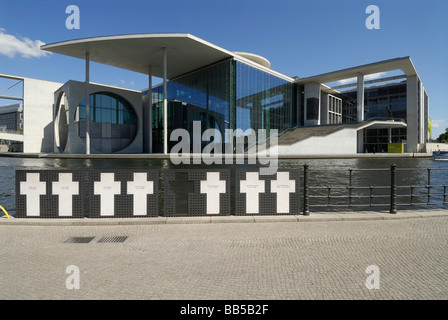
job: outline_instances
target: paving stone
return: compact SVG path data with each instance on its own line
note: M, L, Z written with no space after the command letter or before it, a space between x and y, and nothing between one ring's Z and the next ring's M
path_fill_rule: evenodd
M448 300L448 258L446 245L448 241L448 213L426 210L413 215L404 211L392 219L384 218L387 212L375 215L371 212L363 214L346 212L335 214L313 213L309 216L291 216L292 221L268 221L267 217L206 217L202 219L178 219L165 223L169 218L159 218L157 223L149 224L146 219L85 219L83 225L66 225L43 219L0 219L0 285L4 299L71 299L75 300L96 299L215 300L281 299L408 300ZM80 269L80 288L71 290L66 288L67 267L74 265ZM380 289L368 289L365 284L370 274L365 270L372 265L380 269ZM98 243L102 237L127 237L123 243ZM64 243L71 237L93 237L89 243Z

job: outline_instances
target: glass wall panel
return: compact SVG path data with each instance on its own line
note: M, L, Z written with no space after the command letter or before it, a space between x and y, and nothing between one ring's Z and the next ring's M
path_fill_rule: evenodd
M392 117L396 119L406 120L406 84L402 83L379 88L365 88L365 120L382 119L388 119ZM356 91L349 92L344 92L343 95L344 102L356 105ZM348 113L347 109L344 113ZM351 121L343 121L347 123Z
M189 130L191 140L193 136L193 121L201 121L201 133L210 128L218 129L223 135L226 129L240 129L244 131L248 129L266 129L268 137L271 129L277 129L281 133L296 124L297 113L293 111L293 84L283 79L235 60L228 60L169 81L167 85L168 113L168 140L174 129L181 128ZM153 88L153 153L163 152L163 85ZM178 141L168 141L168 152ZM206 140L201 147L210 143Z
M252 129L256 131L259 129L266 129L268 137L271 129L277 129L279 134L292 127L296 126L296 114L293 110L293 84L283 79L238 61L236 61L236 124L235 128L243 130Z
M193 139L193 121L201 121L201 133L210 128L217 128L223 135L225 129L230 129L230 120L232 73L233 63L229 60L172 80L167 83L168 115L168 151L179 142L175 141L169 141L171 133L174 129L181 128L188 130L190 133L190 138ZM164 135L163 120L163 86L153 87L153 152L163 152ZM210 142L204 142L203 146L207 145Z
M90 95L89 101L90 119L90 131L91 145L92 149L105 153L111 153L119 151L128 146L135 138L137 131L137 117L134 110L129 102L117 95L109 92L98 92ZM74 122L79 136L85 141L86 117L86 102L84 98L79 104L75 114Z

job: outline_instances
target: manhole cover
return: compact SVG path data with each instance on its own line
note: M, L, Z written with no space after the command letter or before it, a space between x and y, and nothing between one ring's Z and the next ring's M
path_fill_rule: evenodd
M96 242L100 243L121 243L125 241L128 237L129 236L105 236L107 237L102 237L101 239Z
M95 237L71 237L64 241L64 243L87 243L91 242L94 238Z

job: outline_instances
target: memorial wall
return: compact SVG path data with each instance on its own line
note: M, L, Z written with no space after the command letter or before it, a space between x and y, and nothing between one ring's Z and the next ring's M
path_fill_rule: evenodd
M299 214L301 209L300 192L300 171L296 169L280 169L273 175L263 175L256 169L237 169L232 176L232 171L228 169L174 169L161 171L154 169L146 170L16 170L16 218L120 218L170 216L246 215Z

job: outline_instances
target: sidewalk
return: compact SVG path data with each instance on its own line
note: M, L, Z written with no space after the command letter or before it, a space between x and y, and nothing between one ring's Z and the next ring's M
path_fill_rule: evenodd
M312 212L309 216L299 215L270 215L222 216L182 217L163 217L133 218L95 218L73 219L66 218L56 219L32 218L24 218L18 219L11 216L8 220L5 215L0 217L0 225L15 225L46 226L84 226L129 225L147 225L170 224L186 224L231 223L253 223L276 222L302 222L345 221L376 220L410 219L436 217L448 217L448 210L440 209L422 209L420 210L399 210L396 214L392 214L386 211L373 211L351 212L344 211L338 212Z
M448 299L448 257L446 253L448 237L448 212L440 210L421 210L417 211L399 211L396 215L385 212L366 212L312 213L308 216L273 216L217 217L106 219L20 219L0 217L0 239L1 245L0 277L1 299L16 300L30 299L85 300L112 299L129 300L221 300L225 303L236 300L364 300L389 300L414 299L435 300ZM372 289L365 285L371 274L365 270L370 266L378 267L381 285L379 289ZM73 266L77 268L78 290L66 285L74 279ZM179 309L169 309L174 314L179 314Z

